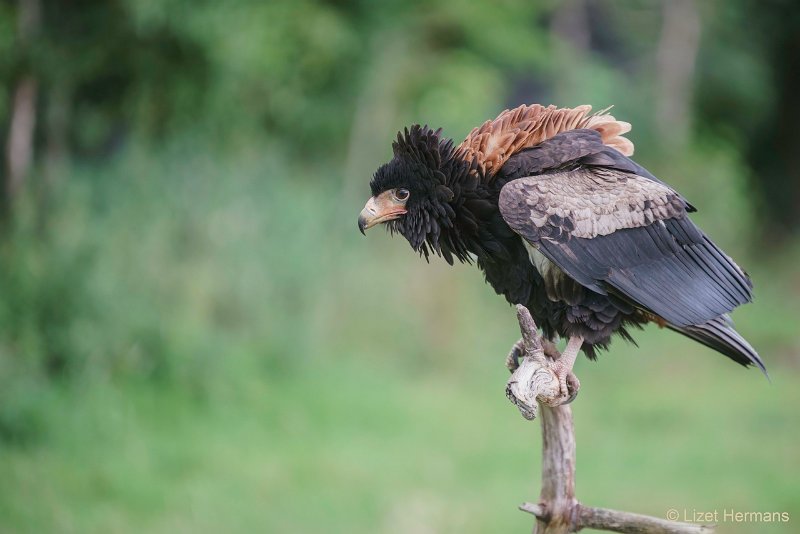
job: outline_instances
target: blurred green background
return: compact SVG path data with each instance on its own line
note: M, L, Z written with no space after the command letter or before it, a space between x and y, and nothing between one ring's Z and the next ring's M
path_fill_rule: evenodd
M575 368L584 385L574 406L578 443L578 496L586 503L664 516L667 510L789 512L789 524L722 523L719 532L796 532L800 516L800 334L800 139L799 128L800 12L794 2L749 0L404 1L17 0L0 2L0 117L3 166L0 214L0 532L403 532L526 532L533 522L515 506L539 496L539 430L504 399L504 355L518 336L514 311L484 283L476 268L420 261L404 242L376 230L364 240L355 228L373 170L390 157L394 132L413 121L440 126L456 140L503 109L525 103L615 105L615 116L632 122L637 161L684 193L700 210L694 218L750 272L756 284L756 302L733 315L742 333L759 349L773 381L687 340L654 328L637 335L639 350L618 340L597 364L581 359Z

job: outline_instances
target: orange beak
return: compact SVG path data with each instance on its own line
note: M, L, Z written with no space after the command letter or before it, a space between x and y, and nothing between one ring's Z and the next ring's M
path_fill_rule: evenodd
M390 192L387 191L375 197L370 198L361 212L358 219L358 226L361 233L365 235L366 230L378 224L399 218L408 211L404 208L405 203L399 203L392 198Z

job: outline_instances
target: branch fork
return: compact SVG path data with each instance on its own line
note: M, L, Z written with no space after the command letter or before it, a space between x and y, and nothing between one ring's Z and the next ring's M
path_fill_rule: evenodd
M506 363L512 374L506 386L506 395L527 420L540 416L542 427L542 487L538 503L522 503L520 509L534 515L537 519L533 534L569 534L585 528L635 534L708 534L714 532L711 526L680 522L626 512L586 506L580 503L575 496L575 468L576 448L572 412L568 404L576 397L580 384L571 372L566 377L567 391L564 391L563 379L559 379L559 360L561 356L553 344L539 336L536 325L525 306L517 305L517 311L522 337L512 348Z

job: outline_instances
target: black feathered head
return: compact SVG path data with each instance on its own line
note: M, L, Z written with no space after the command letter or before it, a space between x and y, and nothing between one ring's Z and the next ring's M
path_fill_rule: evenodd
M452 265L454 256L462 261L468 261L468 253L456 227L457 178L465 174L468 165L456 156L451 140L441 140L441 130L433 130L426 126L415 125L399 133L393 145L394 158L377 169L370 183L372 195L359 216L359 229L363 231L383 222L391 232L398 232L406 238L414 249L427 258L431 250L442 256Z

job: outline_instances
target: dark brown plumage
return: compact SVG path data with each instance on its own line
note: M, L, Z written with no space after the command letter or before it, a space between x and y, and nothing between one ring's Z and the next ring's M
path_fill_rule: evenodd
M631 127L603 111L592 116L589 105L569 110L533 105L507 111L473 131L458 148L427 127L415 126L398 135L392 160L378 169L370 184L373 195L358 220L361 231L381 222L405 237L425 258L433 251L449 261L475 262L484 272L488 283L511 303L526 305L547 337L561 336L576 339L591 359L616 333L630 340L629 328L653 322L684 334L746 365L764 366L754 349L734 330L727 314L739 305L751 301L751 283L747 275L688 218L694 207L673 189L630 159L634 145L623 136Z

